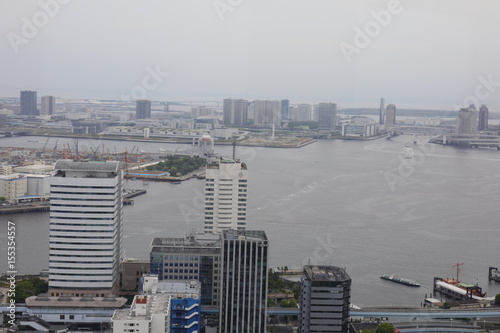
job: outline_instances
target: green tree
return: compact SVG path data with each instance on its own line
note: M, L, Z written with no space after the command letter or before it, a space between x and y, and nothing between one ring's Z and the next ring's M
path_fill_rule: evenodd
M295 308L297 307L297 302L293 297L289 302L289 306Z
M365 330L360 330L359 333L376 333L376 332L375 330L363 329Z
M275 307L276 305L276 300L273 298L268 298L267 301L268 307Z
M2 202L6 200L6 198L2 196L0 196L0 202Z
M388 323L382 323L378 325L376 329L376 333L395 333L395 328L392 324Z
M44 280L37 278L29 278L31 279L16 282L15 293L15 303L24 303L26 298L31 296L35 296L41 293L46 293L48 290L48 283Z
M495 299L495 303L496 305L500 305L500 294L496 294Z
M451 307L449 303L448 302L444 302L440 307L442 309L450 309Z

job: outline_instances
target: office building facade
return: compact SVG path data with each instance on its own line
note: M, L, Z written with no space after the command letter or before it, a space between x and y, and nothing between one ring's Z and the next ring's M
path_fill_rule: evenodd
M151 101L147 100L137 100L136 103L136 119L147 119L151 118Z
M388 104L386 110L386 120L385 124L390 125L394 125L396 122L396 106L393 104Z
M217 233L227 229L244 230L246 226L247 192L248 171L246 164L237 160L221 158L208 164L206 168L205 197L205 202L204 233Z
M42 96L41 101L41 110L40 115L50 115L55 114L56 107L55 106L55 97L53 96Z
M56 174L51 178L51 188L49 264L49 291L54 297L64 293L76 296L91 295L98 297L110 293L117 293L119 286L119 275L122 247L123 174L120 167L120 162L112 161L104 162L76 162L68 160L58 160L55 165Z
M488 125L489 111L486 105L482 105L480 108L479 113L478 131L487 131L488 129Z
M35 91L21 91L20 96L20 111L21 115L34 116L39 114L37 107L37 92Z
M322 131L326 131L330 132L335 130L336 126L336 119L337 105L334 103L319 103L318 106L318 130Z
M224 125L240 126L248 124L248 101L243 99L223 99L223 121Z
M221 280L222 290L220 294L219 319L219 332L247 333L266 333L267 288L268 252L269 243L266 233L262 231L249 231L227 230L222 233L222 261Z
M314 266L308 265L304 267L301 283L301 300L300 313L299 317L300 321L299 332L304 333L329 332L348 333L349 317L351 280L343 268L332 266Z

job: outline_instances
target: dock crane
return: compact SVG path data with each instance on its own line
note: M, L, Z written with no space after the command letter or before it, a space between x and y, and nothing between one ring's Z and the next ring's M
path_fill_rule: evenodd
M453 268L456 267L456 279L457 283L459 282L459 278L460 266L465 264L463 263L457 263L457 264L452 266Z

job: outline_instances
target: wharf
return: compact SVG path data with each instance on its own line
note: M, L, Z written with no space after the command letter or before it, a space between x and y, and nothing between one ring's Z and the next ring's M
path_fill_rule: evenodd
M50 209L50 205L47 201L47 203L39 204L17 206L1 207L0 210L0 214L16 214L23 213L42 212L49 211Z
M134 203L134 202L131 198L144 194L148 191L145 190L125 190L129 193L126 193L123 197L123 204L126 205L133 205Z

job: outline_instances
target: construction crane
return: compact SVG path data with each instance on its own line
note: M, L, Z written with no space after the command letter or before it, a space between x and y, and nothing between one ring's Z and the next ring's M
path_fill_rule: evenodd
M48 142L50 138L51 137L47 138L47 139L42 149L42 152L44 152Z

